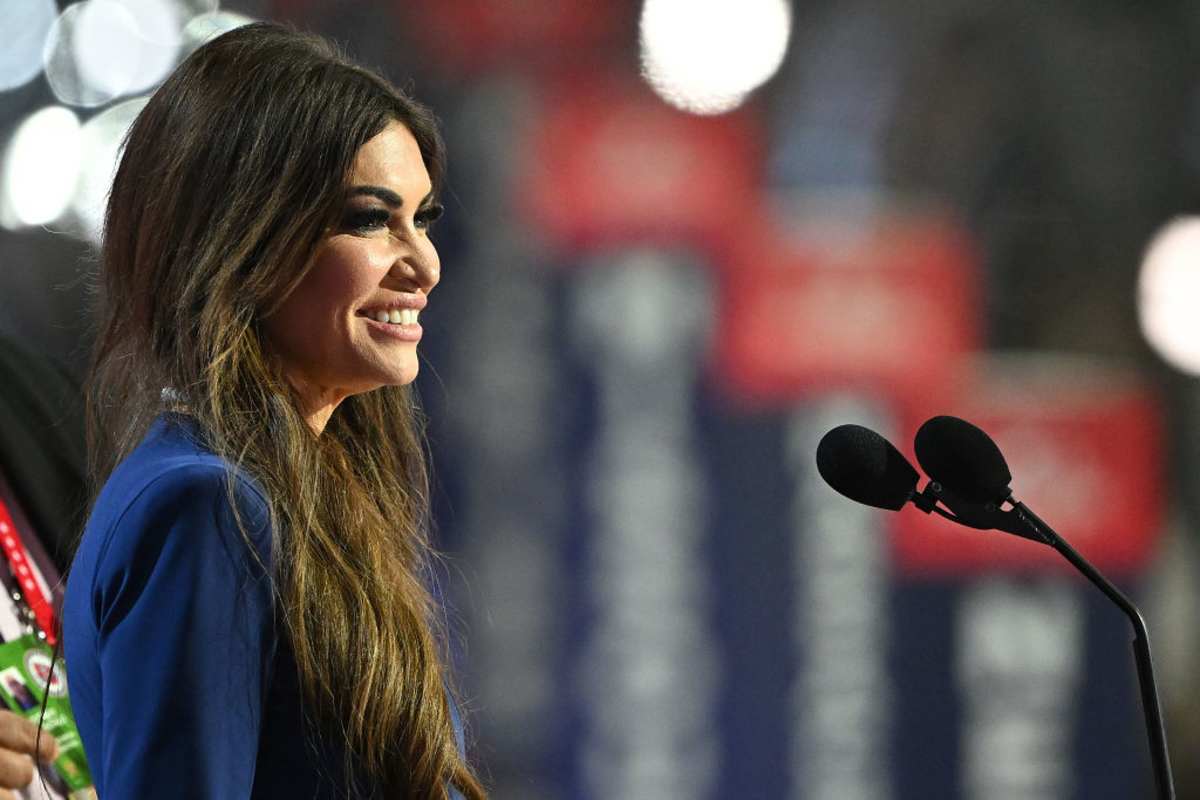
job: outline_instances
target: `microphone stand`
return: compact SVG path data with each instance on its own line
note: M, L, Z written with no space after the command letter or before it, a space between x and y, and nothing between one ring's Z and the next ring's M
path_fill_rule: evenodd
M1147 627L1141 613L1128 597L1107 579L1068 543L1024 504L1011 498L1011 493L1000 502L1008 501L1013 508L1004 511L995 503L979 504L962 500L937 482L930 481L922 492L912 494L911 501L925 513L935 512L952 521L972 528L1000 530L1048 545L1057 551L1081 573L1115 603L1128 618L1134 629L1133 648L1153 770L1159 800L1176 800L1164 725L1154 674ZM939 501L950 510L951 514L936 505Z

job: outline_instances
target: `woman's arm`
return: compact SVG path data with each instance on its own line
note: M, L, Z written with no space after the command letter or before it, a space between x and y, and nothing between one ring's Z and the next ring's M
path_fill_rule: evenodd
M193 464L172 469L155 479L123 514L98 567L92 593L102 688L102 752L87 754L103 761L104 790L108 797L246 798L251 795L263 708L276 645L269 578L238 531L228 504L224 471L209 465ZM239 502L262 554L266 551L265 505L255 492L245 487Z

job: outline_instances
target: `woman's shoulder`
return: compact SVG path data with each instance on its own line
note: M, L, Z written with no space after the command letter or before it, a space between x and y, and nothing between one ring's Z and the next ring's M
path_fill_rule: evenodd
M194 505L198 499L221 500L228 505L228 491L232 487L240 512L253 512L254 518L266 513L268 505L264 493L256 481L244 471L234 468L225 460L207 448L194 421L180 414L164 414L155 421L141 442L114 470L97 497L87 528L102 526L107 519L119 517L141 508L151 508L164 502Z
M260 564L269 558L270 537L269 506L261 489L252 478L206 448L191 422L166 414L155 422L141 443L115 469L97 497L84 530L73 568L100 572L106 564L121 567L131 561L139 561L168 547L185 550L221 549L233 554L244 551L243 531L255 543Z
M170 648L162 628L183 620L195 627L203 619L268 619L271 611L269 511L262 494L245 475L233 473L189 431L161 419L113 473L97 498L68 573L62 623L67 645L81 674L88 673L89 654L115 632L157 631L148 640L163 636L162 648ZM203 615L193 604L203 598Z

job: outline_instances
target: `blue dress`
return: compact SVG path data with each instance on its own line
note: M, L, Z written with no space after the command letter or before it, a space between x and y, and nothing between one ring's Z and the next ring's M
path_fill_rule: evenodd
M238 510L263 563L254 557L237 527L229 504L225 463L204 447L190 418L169 413L157 420L140 445L114 470L95 503L69 575L63 612L63 642L71 702L99 796L107 800L159 797L204 800L289 797L316 798L346 797L342 750L332 744L337 738L318 735L304 711L294 659L277 617L268 572L271 536L266 501L255 481L238 475L234 492ZM351 778L355 797L380 796L360 776ZM455 728L462 748L461 727L455 712Z

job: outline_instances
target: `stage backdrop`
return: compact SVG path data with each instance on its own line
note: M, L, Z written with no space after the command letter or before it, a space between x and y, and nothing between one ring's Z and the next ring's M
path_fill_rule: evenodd
M1103 366L1039 354L988 354L981 347L979 262L968 236L947 216L877 205L866 214L754 195L737 176L757 175L761 158L751 127L736 116L710 121L673 114L634 89L602 84L528 94L481 90L471 118L516 117L520 133L467 161L501 199L483 218L498 227L515 214L533 222L536 237L490 237L488 248L446 253L446 276L429 311L429 364L420 382L434 422L441 539L453 554L444 584L466 637L457 641L475 741L497 799L793 798L797 800L1076 799L1148 797L1150 776L1125 620L1051 554L1015 537L960 529L910 508L894 514L857 505L825 487L814 467L815 444L832 426L852 421L878 430L910 454L915 427L933 413L962 415L991 431L1010 459L1017 494L1135 596L1159 533L1159 413L1144 386ZM673 159L654 157L666 139Z

